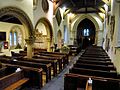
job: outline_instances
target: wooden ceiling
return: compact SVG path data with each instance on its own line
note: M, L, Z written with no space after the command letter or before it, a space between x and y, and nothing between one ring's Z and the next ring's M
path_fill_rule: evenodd
M96 13L101 12L105 13L105 11L103 5L106 4L108 5L110 0L49 0L56 3L57 7L61 7L61 8L65 6L67 8L66 12L70 13L68 12L70 12L78 14L83 13ZM5 22L13 23L22 24L17 18L11 15L6 15L2 17L0 17L0 21Z
M0 18L0 22L6 22L10 23L21 24L22 26L22 24L19 19L15 17L12 15L5 15L1 17Z
M109 1L111 0L58 0L55 2L59 3L60 8L61 7L65 7L64 6L68 9L73 13L78 13L76 14L85 13L93 13L104 12L105 14L104 4L105 4L109 5Z

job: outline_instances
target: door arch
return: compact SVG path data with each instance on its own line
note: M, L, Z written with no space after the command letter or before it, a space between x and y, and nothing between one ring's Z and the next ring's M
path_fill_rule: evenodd
M86 18L90 20L94 23L96 32L95 41L96 46L98 43L98 32L103 29L102 22L101 20L100 22L100 20L97 16L88 14L82 14L84 15L80 15L73 24L74 24L72 28L71 29L73 33L74 31L73 36L73 37L76 43L77 36L76 38L77 34L76 36L77 32L77 28L80 22Z
M95 33L96 29L95 31L95 26L93 22L90 20L86 18L80 22L77 28L77 35L76 33L77 37L77 41L78 45L82 47L84 49L89 46L95 43Z

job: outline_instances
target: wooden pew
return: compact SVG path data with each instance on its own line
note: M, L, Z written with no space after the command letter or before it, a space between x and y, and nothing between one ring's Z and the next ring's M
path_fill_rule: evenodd
M112 62L108 61L109 62L104 61L100 61L90 60L82 59L80 59L75 62L77 63L83 63L90 64L99 65L110 66L114 66Z
M92 85L92 90L120 90L120 84L119 86L120 81L119 80L109 79L94 79Z
M99 70L112 72L110 71L116 71L116 68L114 66L110 66L98 65L93 64L81 63L76 63L76 65L75 63L73 67L82 68L88 69Z
M1 78L7 75L14 73L14 70L10 70L10 72L6 72L5 70L7 70L7 67L3 67L1 68L0 69L0 78Z
M77 55L77 53L78 47L74 45L68 45L68 46L70 49L69 53L70 51L70 55Z
M62 64L62 69L67 65L65 57L66 56L60 55L48 54L42 53L37 54L41 56L53 57L57 60L61 60Z
M0 78L0 89L3 90L3 89L6 90L12 90L20 87L24 84L29 80L29 78L25 78L23 70L16 72L17 68L13 67L15 68L11 67L13 68L8 67L4 69L4 72L2 69L2 72L0 72L1 75L1 73L4 74L4 76ZM11 87L12 85L12 89Z
M63 64L63 66L64 68L67 63L68 65L68 55L64 53L55 53L51 52L47 53L49 52L45 52L43 51L42 53L42 51L38 53L35 53L35 55L47 56L56 58L57 59L61 59ZM27 54L27 52L25 51L20 51L20 54L25 55L23 54Z
M19 65L24 66L38 68L42 68L43 70L46 74L46 83L51 80L51 64L49 63L50 64L46 64L40 63L42 64L38 63L31 62L21 61L12 61L11 64Z
M41 69L30 67L23 66L17 65L7 64L3 64L2 62L2 65L6 67L10 67L13 68L11 67L15 68L19 68L23 70L24 72L24 76L27 78L29 78L29 80L26 86L27 87L32 87L40 89L43 85L42 74L43 69Z
M88 57L93 58L91 57L98 58L109 58L109 56L104 55L106 56L100 55L93 55L85 54L80 55L83 57Z
M72 73L68 73L70 74L65 74L64 79L64 90L77 90L81 88L85 88L82 90L88 90L86 88L88 87L84 86L88 83L86 81L90 79L93 81L90 83L92 87L92 90L119 90L120 89L119 85L120 81L120 79L108 78L98 77L86 75L76 74Z
M96 52L92 53L94 52L91 53L89 50L89 52L85 52L82 54L89 55L98 55L103 56L107 56L109 55L105 52L101 52L97 53Z
M63 64L65 64L64 67L67 63L68 65L69 60L68 62L69 58L69 53L66 53L54 52L40 51L39 52L35 53L37 52L34 52L34 55L39 55L39 54L47 56L60 57L58 58L62 57L63 59ZM26 55L28 53L25 51L20 51L19 53L22 55Z
M62 59L60 59L50 56L52 57L48 56L50 57L46 56L48 57L44 56L37 55L33 56L33 58L40 59L44 59L52 61L56 61L57 60L59 67L59 72L61 72L63 68L62 65Z
M34 52L37 53L43 51L47 51L47 49L46 49L34 48Z
M14 58L20 61L26 61L36 63L40 63L47 64L51 64L53 68L53 76L56 76L57 74L57 60L51 61L53 60L40 59L30 58L32 59L26 58Z
M67 65L69 62L69 52L67 53L55 52L41 52L43 51L39 52L40 53L53 55L60 55L61 57L61 55L65 57L64 60Z
M71 73L80 74L85 75L96 76L100 77L113 78L118 78L117 72L111 72L99 70L88 69L82 68L78 68L74 67L68 71Z
M79 57L79 59L82 59L95 61L111 61L111 59L109 58L100 58L88 57Z
M40 52L47 52L47 49L44 49L34 48L34 54L36 54ZM27 53L27 51L25 49L24 51L22 50L18 52L21 53Z
M51 81L51 64L44 64L40 63L42 64L38 63L40 64L31 62L22 61L18 61L8 60L4 58L1 58L0 61L3 63L11 64L16 65L18 65L30 67L38 68L40 68L38 69L43 68L43 70L46 74L46 81L47 83L50 79Z
M22 57L27 56L19 53L16 53L12 51L11 52L12 57Z
M85 90L86 86L86 84L87 80L92 76L81 75L75 74L71 73L73 74L69 73L71 74L65 74L64 77L64 90L76 90L81 89Z

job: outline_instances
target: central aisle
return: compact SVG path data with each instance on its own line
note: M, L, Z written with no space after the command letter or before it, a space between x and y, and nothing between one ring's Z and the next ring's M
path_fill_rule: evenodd
M69 72L69 68L72 67L72 66L75 60L76 61L78 57L79 56L81 56L79 55L77 56L70 56L69 61L70 59L70 62L68 66L56 77L55 77L42 88L41 90L64 90L64 74L68 73Z

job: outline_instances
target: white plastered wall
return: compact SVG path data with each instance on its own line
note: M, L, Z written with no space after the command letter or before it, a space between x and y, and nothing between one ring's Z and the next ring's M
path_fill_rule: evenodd
M12 27L17 26L21 28L22 32L23 34L24 32L24 34L21 35L23 35L23 39L21 40L23 40L21 45L22 45L23 48L25 41L25 34L26 33L24 29L23 25L15 24L10 23L0 22L0 32L6 32L6 41L8 41L8 46L9 44L9 40L10 32L12 28ZM6 49L2 48L2 52L3 52L10 49L9 45L8 48L9 49Z
M48 1L49 5L49 9L48 12L44 12L42 8L42 0L38 0L37 8L33 11L34 19L34 27L36 25L38 21L42 18L44 18L48 19L52 26L53 26L53 3L49 0Z
M62 34L61 37L62 35L62 39L64 39L64 22L66 22L62 19L60 24L59 26L56 18L54 15L53 20L53 28L54 34L53 32L54 36L54 43L57 43L57 37L58 39L57 34L59 30L60 30ZM60 10L61 17L63 18L63 12L61 8L57 8Z
M111 16L115 16L115 25L114 30L113 39L112 41L110 37L110 48L108 52L108 54L113 62L117 69L117 72L120 73L120 42L119 44L120 38L120 3L117 3L116 0L111 0ZM110 36L110 30L107 31L109 32L105 32L109 34L107 35ZM107 28L110 29L110 26Z

